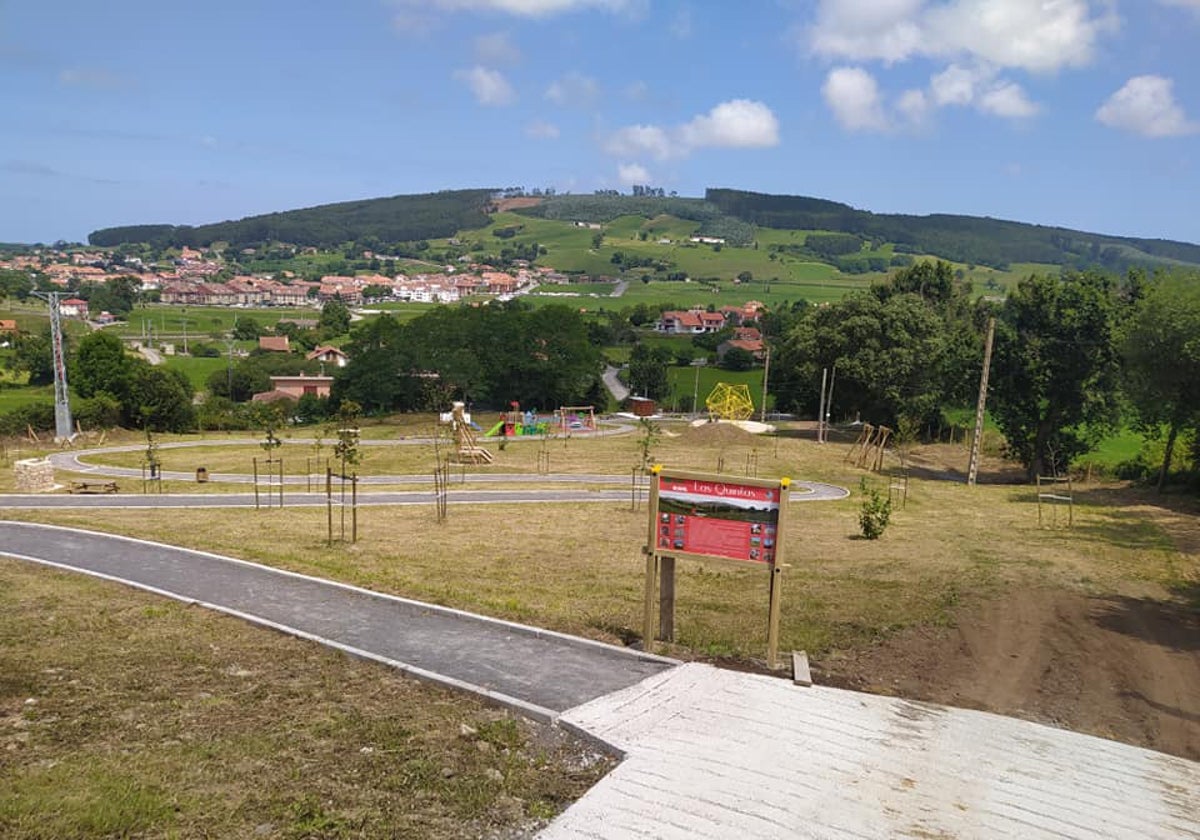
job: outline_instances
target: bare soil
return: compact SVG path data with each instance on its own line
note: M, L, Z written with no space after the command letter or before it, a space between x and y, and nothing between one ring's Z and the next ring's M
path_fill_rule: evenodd
M1016 592L960 611L955 628L913 628L869 649L830 658L821 664L819 681L877 693L890 694L1014 716L1200 760L1200 626L1196 614L1170 599L1124 596L1092 597L1064 590L1035 589Z

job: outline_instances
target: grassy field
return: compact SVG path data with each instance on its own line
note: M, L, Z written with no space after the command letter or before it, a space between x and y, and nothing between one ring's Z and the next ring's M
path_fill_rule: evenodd
M138 338L153 330L154 335L181 340L185 330L191 340L209 340L222 337L233 329L238 320L252 320L267 328L272 327L282 318L316 320L320 314L319 309L203 307L151 304L131 312L126 322L110 327L123 337Z
M1076 527L1070 532L1039 529L1034 495L1026 487L989 483L970 489L958 483L923 479L923 466L911 478L907 505L894 513L892 526L878 543L857 539L859 499L792 505L788 522L793 538L780 644L822 657L869 644L902 628L944 625L960 603L988 598L1013 586L1055 585L1087 592L1128 592L1174 585L1200 572L1194 558L1178 553L1139 495L1104 485L1080 486L1076 492ZM644 511L632 512L629 504L451 507L449 520L438 526L432 503L426 508L367 508L360 512L361 542L351 550L324 546L324 511L285 508L267 514L250 511L190 511L186 529L180 529L178 511L12 512L13 517L98 528L212 550L447 605L612 641L630 638L639 626ZM760 567L687 561L681 571L678 654L757 658L763 654L766 578ZM843 462L847 444L819 446L799 435L757 439L721 426L690 430L668 424L653 457L677 468L822 480L856 488L865 474ZM626 474L639 460L636 435L595 440L573 439L546 443L551 471ZM368 450L361 473L428 472L433 460L432 446L398 446ZM201 456L210 470L247 471L256 446L237 449L162 450L167 468L193 469ZM498 461L494 467L467 470L467 487L473 472L536 472L539 442L508 443L487 440ZM965 469L966 451L960 445L923 448L917 461L934 474L950 467ZM990 482L1012 470L988 458L981 481ZM102 459L118 463L139 456L133 453ZM883 478L865 477L886 489Z
M100 837L458 838L528 832L578 798L612 763L566 740L563 735L485 706L473 698L404 678L395 671L220 615L102 581L0 558L0 743L0 835L12 840Z
M225 371L229 362L225 357L197 357L176 355L164 357L164 365L168 368L182 371L198 392L207 390L207 382L210 375L216 371Z

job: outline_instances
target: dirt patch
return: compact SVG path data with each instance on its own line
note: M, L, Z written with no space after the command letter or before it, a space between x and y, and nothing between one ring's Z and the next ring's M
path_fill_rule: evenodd
M691 445L750 445L759 440L759 437L737 426L727 423L718 423L714 422L690 427L678 436L684 442Z
M1164 594L1160 597L1107 595L1100 598L1058 589L1027 589L959 611L954 628L917 628L900 634L870 649L834 656L819 664L819 682L1015 716L1146 747L1196 760L1200 759L1200 619L1194 610Z
M513 197L511 198L502 198L494 200L494 205L497 212L506 212L512 210L537 206L542 202L542 198L538 197Z

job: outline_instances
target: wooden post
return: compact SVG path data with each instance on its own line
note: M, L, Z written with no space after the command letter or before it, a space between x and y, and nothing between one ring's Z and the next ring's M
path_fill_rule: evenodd
M982 371L978 396L974 432L974 438L971 445L967 483L970 487L976 485L980 454L991 360L993 351L996 320L992 316L988 322Z
M654 468L650 477L650 496L648 506L648 522L647 541L644 549L646 556L643 626L643 648L645 652L652 652L654 645L654 631L653 627L655 590L658 571L658 556L656 546L657 523L654 518L658 507L659 479L658 469Z
M255 507L257 511L259 508L259 487L257 463L257 459L256 456L253 460L253 481L254 487Z
M357 485L358 477L356 472L352 476L352 543L357 543Z
M328 543L331 547L333 540L333 532L332 527L333 523L332 510L332 471L327 463L326 472L326 487L327 509Z
M282 457L279 457L279 506L281 510L284 506L284 467Z
M782 565L778 562L772 564L770 572L769 617L767 653L767 668L774 671L779 667L778 654L779 623L781 608Z
M668 642L674 642L675 593L676 573L676 558L669 556L663 556L660 563L659 631L658 639Z

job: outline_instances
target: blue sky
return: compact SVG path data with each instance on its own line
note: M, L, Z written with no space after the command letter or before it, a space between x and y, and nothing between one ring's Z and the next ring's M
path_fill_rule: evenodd
M145 0L0 0L0 241L82 240L95 227L149 222L200 223L342 200L453 188L520 185L582 192L645 183L692 196L714 186L824 197L878 212L967 213L1118 234L1200 241L1200 0L721 0L343 0L337 3L219 0L185 5Z

